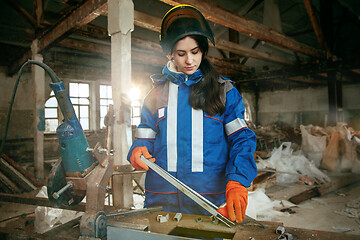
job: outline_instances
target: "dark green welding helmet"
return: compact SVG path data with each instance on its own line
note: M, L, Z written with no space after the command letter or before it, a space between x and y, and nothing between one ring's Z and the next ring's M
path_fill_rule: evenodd
M167 55L173 47L177 41L187 36L192 35L200 35L205 37L209 39L215 47L215 41L211 30L209 25L204 17L201 12L191 5L181 4L169 10L165 15L162 20L160 36L160 44L165 55Z

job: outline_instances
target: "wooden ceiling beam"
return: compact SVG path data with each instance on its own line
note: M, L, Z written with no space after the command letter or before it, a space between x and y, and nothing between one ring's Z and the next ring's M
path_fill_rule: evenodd
M50 30L44 33L39 39L39 47L38 45L39 52L47 48L51 45L64 38L69 32L82 27L100 15L106 15L108 9L107 0L91 0L87 1ZM217 48L235 53L240 55L283 64L294 64L285 59L252 49L246 48L238 44L236 44L223 40L217 40ZM160 32L161 19L142 13L135 11L134 18L134 23L139 26L150 30ZM31 55L30 49L24 56L9 67L9 74L14 74L17 70Z
M289 37L266 26L255 21L246 18L228 10L224 8L213 2L206 0L160 0L160 1L173 6L176 6L180 4L189 4L194 6L202 12L205 18L215 23L222 25L240 32L250 36L281 47L310 56L318 58L324 56L321 50L296 41L295 39Z
M110 37L106 28L100 27L90 23L74 30L74 33L87 37L92 38L103 40L110 40Z
M110 56L111 52L110 46L93 43L85 41L78 40L72 39L66 38L68 39L64 39L57 44L58 46L86 52L99 54L106 55ZM150 64L151 65L163 66L166 64L167 60L162 54L159 54L152 52L148 54L144 54L141 50L137 50L133 49L131 53L132 57L132 61Z
M273 62L286 65L294 65L295 63L284 58L268 53L245 47L239 44L234 43L221 39L215 39L216 43L216 48L218 49L227 51L244 56L245 57L250 57L262 60L267 61ZM137 26L153 31L160 32L161 24L162 19L138 11L134 11L134 24ZM212 44L209 45L212 46Z
M295 76L293 77L289 77L288 79L292 81L304 83L313 84L321 84L321 82L324 86L326 83L326 81L320 81L315 79L311 77L301 76Z
M161 47L159 43L148 40L147 40L132 36L131 40L132 44L132 46L143 49L155 52L159 54L161 54L165 57L162 51Z
M38 38L39 42L38 47L38 51L40 52L47 48L52 44L60 40L67 34L72 30L78 28L85 25L93 20L97 17L107 12L107 0L88 0L78 8L69 15L62 21ZM8 70L8 75L13 75L20 67L24 63L32 56L31 48L18 60L11 65ZM7 0L12 1L14 0Z
M138 11L134 11L134 24L138 26L152 31L159 32L160 32L161 24L162 19L143 13Z
M236 80L236 77L232 79L238 84L243 83L262 82L275 81L278 83L286 84L292 82L299 84L318 85L327 85L327 82L324 80L320 80L312 78L308 78L303 76L296 76L288 77L280 75L276 76L267 76L251 77L244 79L240 79Z
M287 65L294 65L294 63L284 58L273 55L269 53L263 52L253 49L245 47L239 44L234 43L221 39L215 39L216 43L216 48L227 51L247 57L250 57L267 61L274 62ZM160 18L154 17L150 15L136 11L134 13L134 24L140 27L153 31L160 32L161 20ZM209 45L212 46L212 44Z
M138 38L132 36L132 61L144 64L148 64L156 66L164 66L168 60L164 56L160 47L157 43L151 41ZM67 38L57 43L57 46L92 53L104 55L111 55L110 46L93 43L86 41L79 40ZM219 71L222 74L233 74L241 72L245 73L250 71L248 68L242 65L234 63L230 63L214 57L209 57L209 59Z
M57 43L57 47L58 46L71 49L78 50L86 52L99 54L106 55L110 55L110 47L108 46L94 43L85 41L72 39L70 38L66 38Z
M224 40L220 39L216 39L216 48L218 49L227 51L244 56L245 57L250 57L267 61L274 62L286 65L294 65L294 63L284 58L273 55L269 53L263 52L253 49L247 48L239 44L234 43ZM160 32L161 19L138 11L134 11L134 24L140 27L156 32ZM162 52L160 45L157 43L152 42L150 49L154 52L156 48L160 52ZM140 45L142 41L145 44L149 44L149 41L146 42L142 39L140 40L133 37L131 41L137 41ZM106 29L103 29L102 34L98 35L98 38L104 38L105 33L107 34ZM81 28L85 29L88 25ZM240 68L244 69L245 67ZM212 46L212 44L209 45Z
M42 27L43 14L44 12L43 5L43 1L41 0L33 0L33 4L35 19L36 27L38 28Z
M15 0L7 0L5 1L17 11L20 15L21 16L34 27L36 26L36 21L30 13L25 9Z
M251 69L239 63L230 62L223 60L225 59L220 59L213 57L208 56L209 61L213 63L217 68L218 72L228 75L237 73L242 72L243 72L245 76L247 73L251 71Z
M39 40L39 51L41 51L48 47L53 43L71 30L78 28L85 25L93 20L99 16L105 11L107 11L107 0L90 0L92 1L87 1L57 25L43 36Z
M305 8L309 16L310 21L314 30L316 36L320 46L325 50L329 50L327 48L326 42L324 40L324 36L317 20L311 4L310 0L303 0Z
M220 59L213 57L207 56L208 59L215 65L220 69L222 68L221 72L223 73L226 71L223 69L230 69L227 74L237 72L249 72L250 70L249 68L245 66L238 63L232 63L222 60L224 59ZM136 37L132 37L132 45L138 48L144 49L155 52L163 56L163 53L159 43L157 43L152 41L141 39Z
M267 61L278 63L285 65L294 65L294 62L288 60L284 58L264 52L249 48L243 46L232 42L221 39L219 39L215 38L216 48L223 50L225 50L245 57L249 57L262 60Z

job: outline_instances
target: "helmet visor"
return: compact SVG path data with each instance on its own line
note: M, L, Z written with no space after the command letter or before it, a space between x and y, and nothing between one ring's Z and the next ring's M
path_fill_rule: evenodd
M203 16L197 9L190 6L184 5L186 6L179 6L172 9L164 16L161 27L160 43L162 47L165 54L167 54L176 42L186 36L191 35L201 35L207 37L215 46L215 42L213 37L212 32L206 20Z

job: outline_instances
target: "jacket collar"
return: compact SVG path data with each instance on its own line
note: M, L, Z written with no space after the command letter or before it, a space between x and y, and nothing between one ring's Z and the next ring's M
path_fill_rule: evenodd
M164 67L162 71L162 74L156 74L151 76L151 78L155 85L159 85L165 81L170 81L179 86L182 82L183 83L188 86L197 83L202 79L203 75L200 69L199 69L194 73L190 75L186 75L183 73L177 72L174 64L170 61L168 61L166 65Z

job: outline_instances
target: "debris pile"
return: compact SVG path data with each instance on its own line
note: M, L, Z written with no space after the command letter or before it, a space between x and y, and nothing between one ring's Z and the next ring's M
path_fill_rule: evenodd
M281 142L290 142L295 143L299 145L301 144L301 135L299 130L293 128L282 122L277 122L274 124L264 126L260 126L251 129L256 133L257 139L257 152L265 152L269 153L275 148L279 147L281 144Z
M42 186L42 183L40 182L33 176L23 168L19 164L2 152L0 160L0 192L16 194L21 193L34 191L35 190Z
M258 160L257 165L259 172L273 171L276 175L276 184L284 184L297 182L299 179L310 184L315 183L322 184L320 183L330 182L330 178L316 167L314 163L310 161L305 157L301 151L293 152L292 145L290 142L282 143L280 147L273 150L269 159L263 160L262 159Z
M262 127L255 129L258 139L258 147L254 156L256 159L259 173L253 184L253 188L266 188L277 184L290 183L298 181L306 185L320 184L329 182L331 180L322 172L345 172L360 173L360 131L355 131L345 123L340 122L334 127L323 128L318 126L308 125L300 125L300 131L292 130L284 124L277 123L271 126ZM296 142L289 140L293 138Z
M311 125L305 126L301 126L302 142L301 148L307 158L315 163L316 166L329 171L336 171L347 172L360 173L360 131L356 131L350 127L348 127L346 123L340 122L334 127L323 128Z
M296 150L301 148L300 147L302 139L301 138L301 134L300 130L294 128L282 122L276 122L276 123L264 126L259 125L259 126L251 128L255 133L257 137L257 146L254 157L259 157L262 159L269 157L270 153L276 148L280 147L283 142L292 142L293 144L298 146Z

